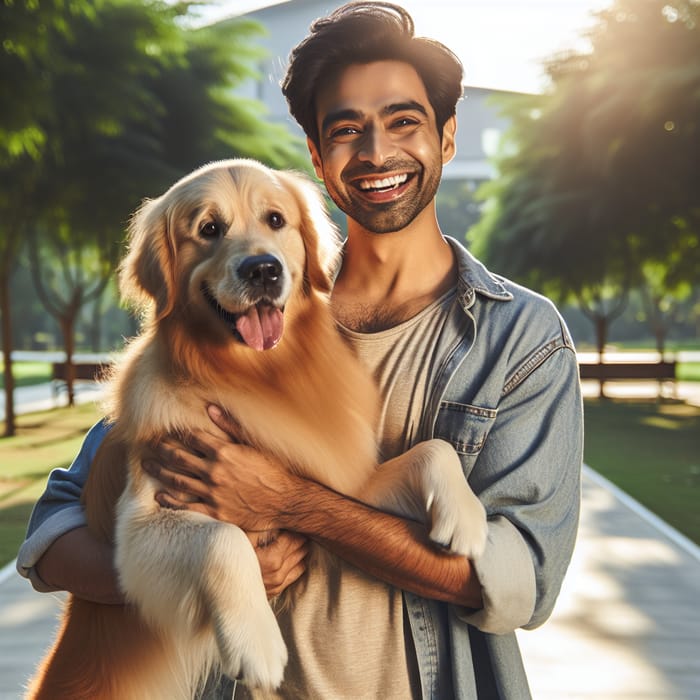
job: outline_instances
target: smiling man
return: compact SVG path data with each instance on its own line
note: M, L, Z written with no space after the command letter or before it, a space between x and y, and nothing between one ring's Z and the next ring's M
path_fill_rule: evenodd
M166 437L160 445L159 462L144 465L165 487L157 499L165 507L184 508L237 524L250 531L283 530L278 539L257 550L269 594L287 589L291 602L279 615L290 658L280 696L287 698L430 698L527 698L530 694L514 631L540 625L550 616L571 556L578 522L582 449L582 409L575 352L562 318L547 299L487 271L458 241L443 234L437 221L435 199L443 167L455 154L456 104L462 93L462 66L449 49L434 41L414 37L412 19L402 8L388 3L355 2L317 21L292 54L283 89L292 113L306 133L314 170L348 220L348 235L331 299L339 326L376 379L384 401L379 424L381 458L388 459L433 436L447 441L458 454L466 478L485 506L490 524L485 554L473 561L441 551L430 542L425 526L372 509L316 483L295 477L282 465L237 442L198 432L187 445ZM89 543L80 520L78 498L97 439L93 436L69 472L52 476L47 493L35 511L18 565L41 589L64 588L86 597L120 599L108 558ZM326 548L332 555L330 567L303 566L306 538ZM212 681L208 697L231 697L231 682ZM233 436L236 428L212 407L211 420ZM347 454L347 469L353 469L353 454Z
M432 213L426 208L434 199L441 179L442 167L454 154L455 120L452 116L439 132L423 83L413 67L397 61L380 61L368 64L350 66L338 76L337 81L319 90L316 99L319 134L318 145L309 140L313 163L319 177L323 180L330 196L347 215L349 229L362 228L373 233L397 232L414 222L418 225Z
M315 99L319 138L308 141L314 167L332 199L347 216L348 236L343 265L336 280L332 298L336 316L346 327L361 331L382 330L410 317L454 285L456 276L454 257L438 226L435 210L435 199L443 167L454 155L456 122L453 114L439 129L423 82L411 64L391 60L384 60L365 64L352 64L319 90Z

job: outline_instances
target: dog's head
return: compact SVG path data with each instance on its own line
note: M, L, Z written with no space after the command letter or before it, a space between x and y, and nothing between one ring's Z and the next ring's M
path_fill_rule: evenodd
M174 315L187 318L191 328L220 340L234 338L257 350L272 348L281 338L285 306L300 296L329 292L339 249L338 234L327 213L319 188L302 174L272 170L254 161L238 159L216 162L200 168L176 183L162 197L144 202L131 219L129 230L129 249L118 271L122 298L142 309L149 308L156 322Z

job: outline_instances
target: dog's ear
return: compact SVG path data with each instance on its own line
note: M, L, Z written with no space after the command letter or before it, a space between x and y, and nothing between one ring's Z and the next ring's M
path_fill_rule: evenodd
M143 311L148 307L155 306L155 320L161 319L173 309L175 293L174 266L175 253L171 230L172 220L167 194L156 199L145 200L132 216L128 229L128 251L118 269L119 288L123 299Z
M281 174L290 180L298 201L301 213L301 232L305 248L306 259L305 264L305 287L316 289L323 292L330 292L339 262L341 243L338 229L330 217L320 188L307 176L297 172L287 171Z

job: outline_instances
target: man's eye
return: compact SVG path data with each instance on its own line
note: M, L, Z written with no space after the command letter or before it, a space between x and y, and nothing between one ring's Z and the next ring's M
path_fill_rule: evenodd
M208 221L200 225L199 234L202 238L209 239L217 238L221 236L224 228L221 222L213 221Z
M339 138L356 135L360 132L357 128L349 126L345 127L337 128L331 132L330 137L333 138Z
M408 117L401 117L394 122L394 126L399 128L408 126L412 126L418 123L414 118Z

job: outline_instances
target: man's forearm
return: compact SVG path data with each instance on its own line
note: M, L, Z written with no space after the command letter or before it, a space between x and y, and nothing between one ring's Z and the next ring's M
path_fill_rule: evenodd
M371 575L390 584L421 596L475 609L482 608L481 587L469 559L446 552L430 541L424 525L381 512L328 489L314 482L305 482L303 489L289 499L284 513L279 514L281 527L304 534L338 556Z
M114 551L110 545L95 538L85 526L71 530L60 537L51 545L35 565L36 573L47 585L56 589L68 591L78 597L104 604L117 604L124 603L124 597L119 587L117 574L113 564Z

